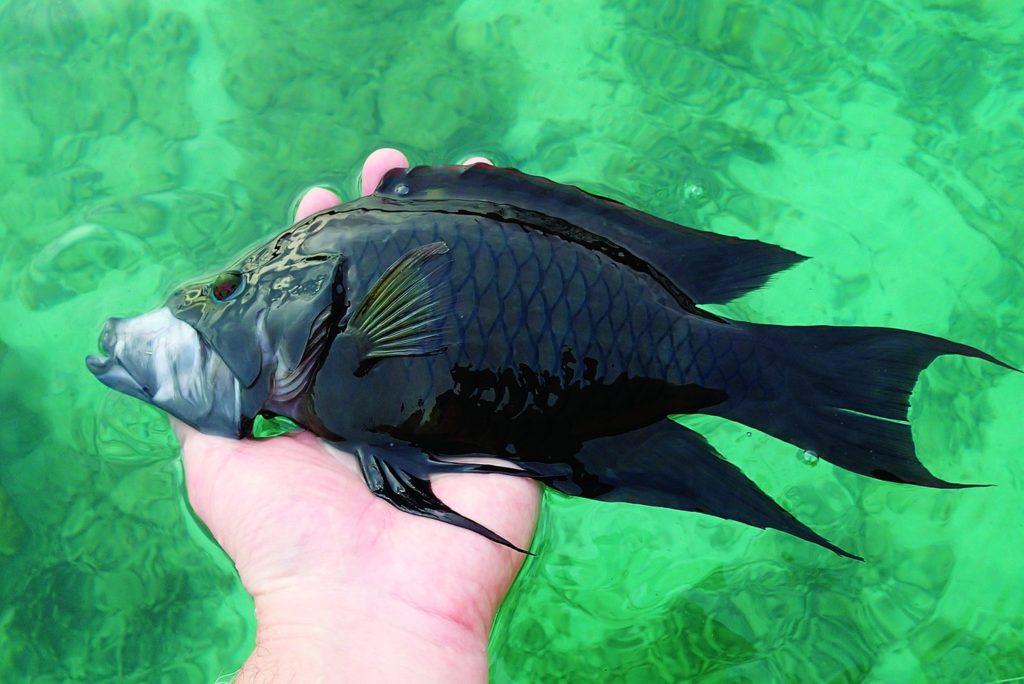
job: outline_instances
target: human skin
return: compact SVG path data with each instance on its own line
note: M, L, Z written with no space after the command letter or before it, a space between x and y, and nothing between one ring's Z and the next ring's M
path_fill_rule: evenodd
M487 642L495 614L524 560L523 555L464 529L404 513L369 492L353 455L329 448L307 431L264 440L234 440L202 434L176 421L174 428L181 443L187 490L192 507L234 562L242 583L254 601L257 627L255 648L239 672L236 682L482 682L487 680ZM458 474L432 478L433 489L443 502L523 548L529 548L539 510L539 486L530 479L500 475ZM362 194L371 193L387 169L409 166L399 151L384 149L369 155L362 169ZM296 220L340 203L339 197L321 187L306 192L296 211Z

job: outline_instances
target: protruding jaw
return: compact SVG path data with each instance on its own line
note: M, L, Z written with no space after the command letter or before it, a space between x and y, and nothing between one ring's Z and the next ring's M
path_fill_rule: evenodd
M108 356L90 355L86 360L87 366L99 380L111 388L142 400L164 410L204 433L238 438L240 434L240 384L219 355L201 338L193 327L175 317L166 306L146 314L126 319L109 319L101 335L100 345Z

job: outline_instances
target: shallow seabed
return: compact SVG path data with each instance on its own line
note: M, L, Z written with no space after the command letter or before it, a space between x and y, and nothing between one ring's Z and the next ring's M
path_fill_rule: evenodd
M771 241L814 257L758 292L719 310L731 316L775 323L892 325L950 337L1024 365L1024 12L1011 0L607 2L448 2L128 2L0 1L0 426L0 681L207 682L238 667L253 645L252 607L225 558L184 504L180 462L163 415L99 385L83 367L105 317L152 308L180 280L218 268L245 246L284 227L296 197L311 184L331 183L351 198L359 162L375 146L399 146L417 163L451 162L475 154L607 194L667 218L716 231ZM868 561L853 563L796 539L702 516L547 496L534 550L503 608L491 643L494 682L987 682L1024 677L1024 461L1024 379L979 361L942 358L924 373L913 398L913 427L923 460L943 478L999 485L967 491L934 491L874 481L804 460L794 447L722 421L688 421L807 523Z

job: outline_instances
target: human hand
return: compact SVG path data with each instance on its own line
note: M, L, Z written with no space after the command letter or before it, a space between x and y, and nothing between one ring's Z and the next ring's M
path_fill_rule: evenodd
M487 680L487 639L494 615L523 561L523 555L463 529L401 512L369 492L353 456L329 448L308 432L299 432L267 440L235 440L205 435L175 421L175 430L181 442L188 494L193 508L234 562L244 587L253 597L257 620L256 646L235 681L361 681L474 682ZM529 547L539 509L539 487L530 479L499 475L461 474L434 477L433 490L446 504L523 548ZM387 170L409 164L398 150L378 150L368 157L362 169L362 192L369 195ZM304 195L296 212L296 220L340 203L337 195L317 187Z

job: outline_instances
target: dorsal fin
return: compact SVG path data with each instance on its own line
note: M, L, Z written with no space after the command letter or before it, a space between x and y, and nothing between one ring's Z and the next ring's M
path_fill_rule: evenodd
M478 164L472 166L422 167L392 170L384 176L374 195L396 201L421 200L459 200L488 202L518 208L550 217L628 252L633 257L648 263L697 304L723 303L764 285L772 275L806 259L797 253L771 244L701 231L663 220L609 199L593 195L573 186L565 185L510 169ZM579 240L580 234L565 237L593 245L594 240Z

